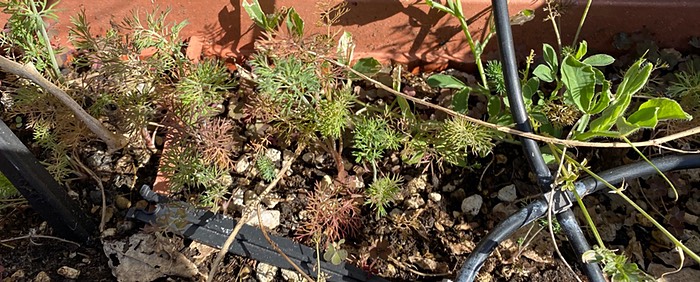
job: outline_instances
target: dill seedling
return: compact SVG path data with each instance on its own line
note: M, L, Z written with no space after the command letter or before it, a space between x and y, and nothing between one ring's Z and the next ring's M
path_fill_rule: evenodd
M256 158L256 166L260 174L261 178L267 182L271 182L276 176L275 165L273 161L268 157L264 155L261 155Z
M353 154L356 158L356 163L367 162L372 165L374 173L374 180L376 180L377 170L376 165L377 161L383 158L383 155L386 150L395 150L399 148L401 140L401 136L387 125L387 121L379 118L370 118L362 117L355 125L353 140L353 146L355 150Z
M399 176L395 176L393 177L382 177L373 182L366 191L367 201L364 203L369 205L376 210L377 219L387 214L386 209L391 202L392 204L400 190L403 179Z

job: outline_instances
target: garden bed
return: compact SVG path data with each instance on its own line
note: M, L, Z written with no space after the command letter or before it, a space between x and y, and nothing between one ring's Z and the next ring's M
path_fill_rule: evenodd
M122 146L110 147L96 133L75 119L75 113L33 84L6 73L3 82L3 118L65 188L68 195L101 224L99 236L80 246L39 235L53 235L27 204L16 203L2 209L0 277L23 276L9 281L39 280L38 276L72 279L65 267L81 271L78 280L133 280L136 273L149 279L204 280L216 264L217 249L173 235L161 225L149 225L126 219L130 209L147 207L137 188L168 180L158 191L169 197L239 218L252 206L270 235L290 238L318 250L318 260L344 262L391 281L434 281L453 279L478 242L503 219L539 196L538 182L516 138L468 122L467 117L510 126L508 109L499 90L499 70L493 62L484 64L488 76L453 68L426 74L403 64L382 64L360 56L373 35L330 33L339 26L352 27L341 19L326 18L326 28L305 30L297 18L311 11L299 7L298 14L288 11L280 15L280 32L269 22L275 17L253 17L257 32L269 27L272 35L258 39L255 56L232 72L221 62L200 55L198 44L180 45L180 27L154 15L149 22L142 13L127 19L111 33L87 25L92 16L77 18L72 33L73 56L56 73L40 55L32 62L110 132L116 132ZM603 41L617 48L615 62L597 64L605 80L618 85L626 79L631 65L643 69L642 56L655 64L649 84L631 100L630 110L662 96L676 99L694 117L698 110L698 40L693 39L679 51L667 48L667 38L647 32L624 33L591 43L589 50L603 48ZM681 264L671 242L634 208L615 196L602 193L584 198L587 216L575 209L580 223L590 216L597 225L598 236L610 250L617 249L642 270L658 277ZM700 194L693 190L700 180L696 170L666 173L677 189L677 197L660 175L627 182L625 193L695 252L700 252ZM541 219L501 244L480 271L479 281L572 281L574 276L555 253L548 232L549 222ZM539 135L564 138L581 114L571 102L556 98L555 83L546 84L547 75L559 75L558 67L546 74L534 67L552 63L550 58L537 57L526 75L542 79L540 98L530 98L531 114L542 114L546 120L535 118ZM298 273L229 254L212 280L302 281ZM596 172L643 159L631 149L578 148L571 155ZM694 127L696 120L655 123L656 129L627 132L631 142L666 136ZM666 279L697 277L698 263L688 258L684 269ZM577 270L581 257L566 244L559 244L563 256ZM690 151L698 146L693 137L673 141L665 146ZM398 51L408 64L417 57L433 62L429 57ZM644 156L657 156L664 148L642 149ZM451 112L423 104L420 100L464 114L460 119ZM551 223L557 242L566 239L555 223ZM361 18L351 2L346 15ZM381 88L363 76L377 80L390 89ZM591 17L584 32L597 27ZM489 57L487 51L474 56L478 60ZM244 220L257 226L257 215ZM578 61L595 53L567 58ZM628 130L619 123L609 130ZM445 50L467 44L461 40ZM430 54L444 58L440 53L431 48ZM535 51L545 41L538 37ZM586 47L578 44L571 54ZM571 85L563 73L562 84ZM170 262L180 267L161 267ZM129 260L133 269L123 267ZM353 42L358 46L353 58Z

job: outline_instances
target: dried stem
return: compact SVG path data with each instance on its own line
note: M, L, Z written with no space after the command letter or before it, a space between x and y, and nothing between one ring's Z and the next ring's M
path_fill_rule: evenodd
M217 256L212 265L206 281L211 282L216 274L220 264L243 225L247 222L250 216L260 203L263 198L273 189L290 168L292 164L299 156L306 146L306 144L299 144L292 158L286 161L274 180L271 182L259 196L255 198L245 207L241 217L234 228L217 255Z
M295 270L301 274L304 278L311 282L315 281L309 276L295 263L283 252L275 242L271 240L271 239L267 233L267 231L262 223L260 207L258 205L257 210L257 217L258 223L262 233L265 238L270 244L289 264L293 266Z
M40 238L45 239L51 239L75 245L75 246L80 247L80 244L75 242L56 237L52 236L45 235L29 234L30 235L26 235L12 238L8 239L0 240L0 244L3 244L9 242L26 239Z
M84 122L90 130L108 145L108 151L113 152L125 146L127 142L127 140L109 131L95 118L91 116L76 102L64 91L41 75L32 64L27 64L23 65L13 61L3 56L0 56L0 68L8 72L18 76L23 77L32 81L53 95L73 112L77 118Z

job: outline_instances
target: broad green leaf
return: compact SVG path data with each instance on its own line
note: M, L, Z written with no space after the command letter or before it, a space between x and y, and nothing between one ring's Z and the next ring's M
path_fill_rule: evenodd
M466 87L461 89L454 94L452 99L452 103L453 109L457 112L464 114L466 114L468 110L468 101L470 93L470 88Z
M654 128L658 123L658 119L657 114L660 108L656 107L648 107L640 109L632 114L626 119L628 123L634 124L636 126L642 128Z
M588 113L591 110L592 102L595 92L595 85L596 81L595 74L591 66L582 63L571 56L567 56L563 61L561 67L562 81L567 88L566 94L570 95L571 99L581 111Z
M265 23L266 21L266 16L262 10L258 0L253 0L253 2L249 3L245 0L241 3L244 9L250 18L259 26L264 29L266 29Z
M587 52L587 43L584 39L584 41L580 42L576 52L575 57L577 60L581 60L585 55Z
M624 117L620 116L616 121L616 125L618 132L617 131L618 136L613 136L613 138L616 138L625 137L635 132L641 128L638 125L628 122Z
M463 82L454 77L450 75L440 74L436 74L429 77L426 82L432 87L446 88L455 89L461 89L467 87Z
M647 101L640 105L639 110L647 108L658 108L658 112L657 116L658 120L676 119L685 120L691 120L692 116L687 113L683 111L682 107L674 100L666 98L655 98Z
M621 96L630 96L634 94L640 90L647 82L652 70L652 64L646 63L644 59L640 59L631 66L625 74L623 80L619 86L616 95L616 99Z
M353 54L355 45L352 37L351 33L345 31L338 41L337 53L340 62L346 65L349 64L352 59Z
M612 64L615 60L613 57L605 54L597 54L586 58L582 62L589 65L598 67L605 66Z
M367 76L372 77L380 71L382 67L381 63L375 59L371 57L363 58L358 60L352 68L357 71ZM350 75L351 79L358 79L359 77L351 73Z
M287 27L290 33L298 37L302 37L304 32L304 22L297 12L296 12L294 8L290 8L288 11L286 22Z
M601 112L610 105L611 98L612 94L610 90L610 82L606 80L603 83L602 91L597 95L597 100L592 108L588 113L592 115L597 114Z
M595 72L596 83L597 85L602 84L606 81L605 76L602 72L602 71L596 68L593 68L594 74Z
M554 81L554 79L552 75L552 70L549 66L542 64L540 64L534 69L533 74L538 78L543 81L548 82L550 83Z
M488 113L490 118L492 118L500 115L501 113L501 105L502 107L501 101L499 97L494 95L495 96L490 96L488 100L487 111Z
M532 103L532 98L539 88L539 80L536 78L530 78L522 87L522 93L524 100L526 108L530 108L532 106L533 102Z
M604 110L599 118L592 121L590 125L590 131L597 132L602 132L607 131L615 124L617 120L627 109L631 101L632 95L641 89L646 82L651 72L652 66L651 64L645 64L644 60L640 59L631 66L625 74L623 80L618 88L615 98L611 105Z
M552 46L548 44L544 43L546 44L543 44L543 55L546 63L549 65L550 69L558 69L558 60L556 52Z

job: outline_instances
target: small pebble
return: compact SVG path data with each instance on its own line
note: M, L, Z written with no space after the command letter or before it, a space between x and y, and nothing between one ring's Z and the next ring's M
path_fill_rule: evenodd
M118 209L123 210L129 209L131 206L131 202L125 197L121 196L117 196L115 200L115 203Z
M35 276L35 277L33 281L36 282L50 282L51 280L51 279L46 272L42 271Z
M512 202L516 200L517 198L517 193L516 188L514 184L512 184L504 187L499 190L497 196L499 200L506 202Z
M432 193L430 193L428 197L429 197L430 200L436 203L440 202L442 197L442 195L438 193L434 192Z
M80 274L80 270L66 266L63 266L57 270L57 273L62 276L69 279L76 279Z
M462 212L467 214L470 215L474 216L478 214L483 203L483 199L480 195L476 194L466 198L462 201L461 208Z

